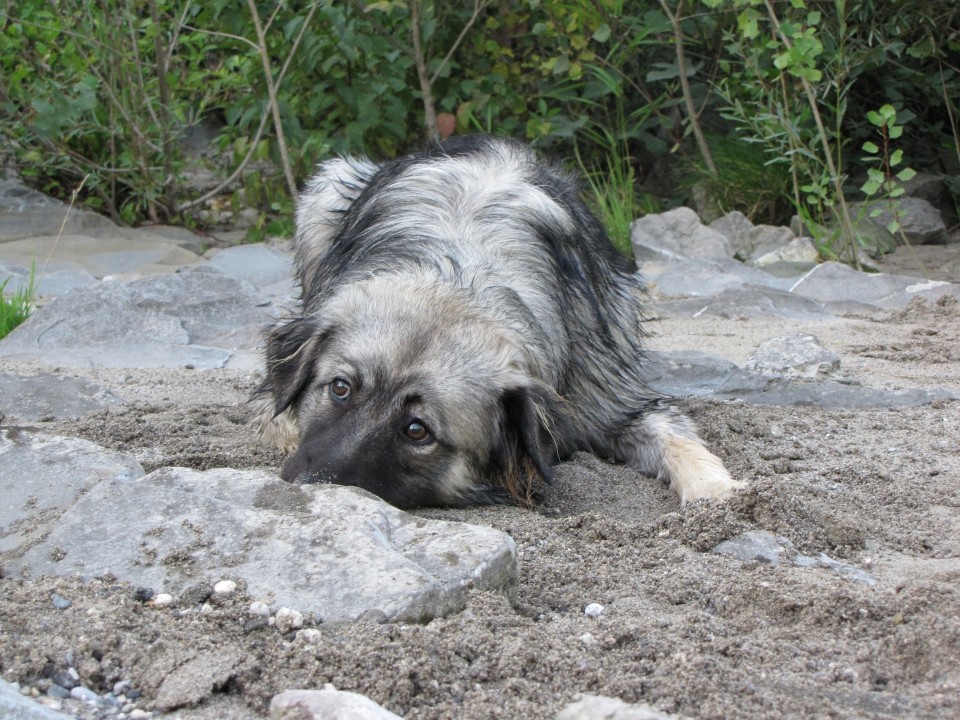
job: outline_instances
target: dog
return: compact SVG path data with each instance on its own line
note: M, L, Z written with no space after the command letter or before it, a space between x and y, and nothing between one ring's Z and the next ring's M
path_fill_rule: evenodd
M255 395L262 439L290 453L280 475L290 482L327 482L359 486L402 508L514 502L529 506L537 500L556 463L580 450L615 459L670 484L684 504L700 498L723 498L741 486L701 441L692 422L642 381L642 287L633 267L615 248L581 197L579 180L519 142L487 136L453 137L424 151L380 164L348 157L325 161L299 197L296 211L295 266L301 292L298 309L267 332L265 379Z

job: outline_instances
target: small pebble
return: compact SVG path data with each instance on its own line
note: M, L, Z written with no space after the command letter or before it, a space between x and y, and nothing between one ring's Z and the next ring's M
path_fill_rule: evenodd
M130 688L132 684L130 680L127 679L116 682L113 686L112 691L115 696L118 696L126 693L126 691Z
M47 691L47 695L52 698L65 699L71 696L70 694L70 690L58 684L51 684Z
M303 616L299 611L284 607L281 607L277 612L275 618L275 627L283 634L301 628L303 624Z
M320 630L313 628L305 628L297 631L295 637L295 641L297 644L308 645L314 645L320 642L322 635Z
M151 602L154 608L163 608L171 606L174 601L173 595L166 593L158 593Z
M596 603L589 603L584 609L584 614L587 616L595 619L600 617L604 612L605 609L603 605Z
M236 582L229 580L221 580L215 584L213 589L214 593L219 594L227 595L232 593L236 590L237 586Z
M71 607L72 603L70 600L57 593L53 593L51 597L52 602L55 607L60 610L64 610Z
M91 690L82 686L77 686L70 691L70 695L75 699L83 701L95 702L99 699L99 695Z
M129 717L133 720L140 720L152 717L151 713L142 709L138 708L130 712Z
M270 613L269 605L261 601L256 601L250 604L249 610L250 614L263 617L269 617Z

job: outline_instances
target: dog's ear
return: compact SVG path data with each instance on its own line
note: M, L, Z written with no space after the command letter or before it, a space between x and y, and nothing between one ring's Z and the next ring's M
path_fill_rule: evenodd
M266 356L267 380L275 402L274 407L277 415L289 407L313 378L316 351L325 336L317 334L315 325L310 319L300 317L282 326L275 327L269 334L267 339Z
M533 385L508 389L502 395L504 426L498 440L497 461L501 468L505 488L521 504L529 505L533 503L540 482L553 483L552 466L556 459L556 453L550 436L550 423L555 414L557 399L554 393L544 388Z

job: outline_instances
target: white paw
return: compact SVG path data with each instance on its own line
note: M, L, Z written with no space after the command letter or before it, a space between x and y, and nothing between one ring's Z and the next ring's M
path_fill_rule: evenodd
M698 441L674 435L667 439L664 449L664 463L670 482L670 486L678 493L682 505L704 498L721 499L728 497L736 490L746 486L745 482L733 479L720 460Z

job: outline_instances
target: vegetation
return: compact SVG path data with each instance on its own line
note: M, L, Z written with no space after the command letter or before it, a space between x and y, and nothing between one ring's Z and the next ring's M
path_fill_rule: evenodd
M0 283L0 339L5 337L28 318L32 309L35 290L35 281L34 268L32 267L27 285L20 287L8 296L6 289L11 278L6 279Z
M723 210L739 209L759 222L782 223L798 212L815 228L833 216L841 223L840 243L855 238L844 198L889 193L904 167L929 168L960 176L960 154L960 4L933 0L558 0L356 0L309 2L238 0L94 0L82 4L23 0L0 9L0 137L25 179L44 191L66 197L86 176L81 201L125 222L202 221L197 210L228 194L234 209L249 204L262 211L261 231L288 228L292 193L319 159L343 151L385 158L416 147L439 131L485 131L522 138L577 163L616 236L634 212L688 201L693 184L704 188ZM202 190L189 182L198 158L187 151L191 131L202 123L216 131L216 153L207 160L221 182Z

